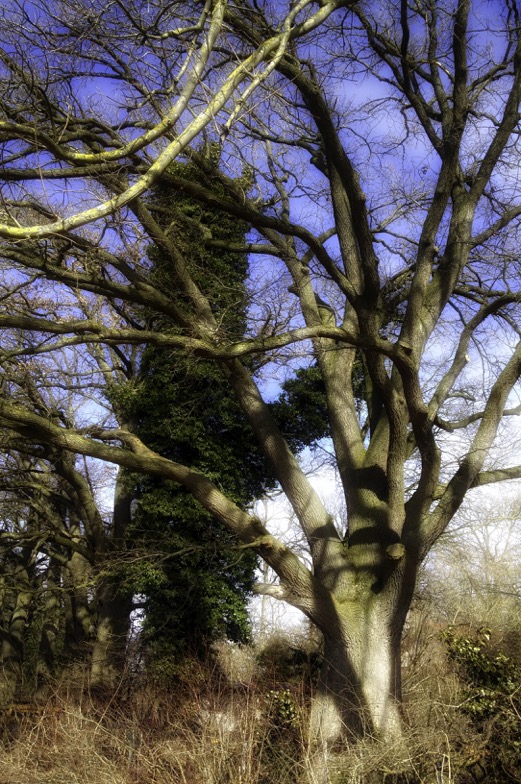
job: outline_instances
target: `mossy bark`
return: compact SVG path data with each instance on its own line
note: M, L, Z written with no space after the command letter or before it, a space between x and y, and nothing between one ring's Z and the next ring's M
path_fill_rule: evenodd
M315 740L332 748L339 742L366 736L398 744L402 744L403 730L401 706L401 667L400 644L405 620L414 589L417 564L416 555L407 552L402 543L389 543L388 531L383 535L353 535L336 563L330 558L328 566L322 565L325 580L330 584L331 598L328 607L316 606L315 621L323 633L324 643L323 662L311 715L311 735Z
M20 566L15 571L13 582L16 586L16 597L8 618L6 622L6 627L2 635L1 656L2 667L0 677L0 706L8 704L16 698L21 682L25 634L29 616L33 594L28 573L26 567Z
M93 646L90 676L91 686L98 688L114 688L122 676L125 664L126 647L130 623L130 614L132 607L132 600L129 596L121 595L118 584L112 579L107 579L100 587L98 594L98 616L95 641Z

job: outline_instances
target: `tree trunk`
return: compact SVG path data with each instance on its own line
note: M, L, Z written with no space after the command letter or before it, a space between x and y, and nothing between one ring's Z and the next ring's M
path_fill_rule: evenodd
M94 612L89 597L89 591L93 582L92 568L83 556L74 551L63 569L63 581L65 589L64 607L65 613L64 656L66 660L73 661L86 657L87 649L87 643L92 640L95 624Z
M325 634L323 662L311 717L311 731L314 738L329 745L333 744L341 737L356 738L369 733L385 740L399 740L402 735L402 722L400 708L400 667L399 652L393 644L392 619L377 598L373 597L364 613L358 606L345 606L339 614L338 627L335 634Z
M42 624L38 668L39 674L47 678L56 674L56 668L63 651L63 626L61 620L63 605L60 598L62 588L61 583L61 575L62 569L61 564L51 561L48 571L45 593L43 597L43 605L40 610L43 617Z
M131 506L134 495L128 485L124 470L120 469L116 480L113 515L113 523L110 544L111 555L104 566L108 573L102 578L97 590L97 600L98 610L95 642L93 647L91 669L91 685L96 688L114 688L121 677L125 666L127 640L130 627L130 617L132 610L132 597L121 586L121 570L111 574L110 558L125 549L125 538L131 518Z
M95 642L93 646L91 668L91 685L96 688L114 688L121 677L124 669L126 652L126 646L130 624L130 615L132 607L132 597L120 593L118 584L108 576L103 582L98 591L98 617Z
M1 658L0 695L0 706L6 705L15 699L21 682L24 640L33 594L31 589L29 576L24 566L18 566L14 573L13 582L16 592L16 597L13 608L7 623L7 628L2 635Z
M390 551L385 546L373 547L364 547L365 560L363 564L361 548L352 550L343 569L339 566L335 579L336 589L332 591L333 601L328 608L323 607L324 624L321 629L324 639L323 664L311 711L310 736L313 750L312 780L320 784L328 780L326 771L334 751L341 751L345 743L365 737L385 742L381 748L389 749L389 764L393 767L398 759L399 772L407 759L401 705L401 666L400 645L404 623L413 594L416 572L416 558L401 547ZM315 618L320 628L320 611Z

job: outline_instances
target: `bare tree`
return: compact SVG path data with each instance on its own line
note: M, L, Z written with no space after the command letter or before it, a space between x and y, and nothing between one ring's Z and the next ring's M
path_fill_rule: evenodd
M324 662L313 720L314 731L326 739L367 728L385 738L400 737L400 640L420 564L472 488L521 476L521 469L505 448L502 464L486 462L493 444L514 426L521 361L519 334L519 105L521 97L521 29L516 3L473 0L351 2L248 2L71 4L64 0L49 7L39 0L30 7L10 1L4 11L3 90L0 125L5 223L0 227L5 273L3 356L30 356L78 345L163 345L172 351L215 360L234 392L306 536L313 569L268 532L255 516L238 507L209 478L153 453L127 429L102 425L76 430L5 397L0 404L0 422L31 439L179 482L269 564L281 581L271 592L303 611L324 634ZM178 240L176 220L163 231L144 192L159 177L203 205L215 205L251 225L251 241L236 251L251 253L252 334L236 336ZM318 367L327 403L327 426L347 508L347 536L315 493L263 395L268 368L296 368L300 362ZM150 279L144 245L154 242L170 261L176 296ZM172 162L180 153L207 174L207 186L185 180ZM71 291L104 304L88 316L70 303ZM36 309L25 304L35 284L50 295ZM210 229L200 225L201 242L214 243ZM145 320L134 316L135 304L151 315ZM161 329L163 316L177 329ZM220 155L221 175L210 161Z
M519 501L514 488L509 499L508 489L504 487L501 496L488 498L486 491L481 491L464 505L434 549L426 563L424 579L427 589L436 605L436 613L449 624L464 624L476 628L488 626L506 635L517 631L519 625L520 572L519 563L520 542L519 527Z
M121 469L116 473L50 443L34 443L29 432L19 433L8 427L2 430L2 460L0 466L0 488L2 507L2 523L0 527L0 551L9 587L5 594L1 691L5 698L32 694L42 678L55 675L60 661L69 663L78 659L89 666L92 686L108 687L121 677L124 666L132 602L131 590L121 585L122 564L133 495ZM80 408L93 404L93 389L97 390L95 402L100 410L108 380L99 377L105 374L112 380L118 373L108 363L99 347L91 351L102 372L94 373L77 351L55 356L55 362L31 360L29 366L12 358L4 361L3 394L31 407L48 420L78 427L85 415Z

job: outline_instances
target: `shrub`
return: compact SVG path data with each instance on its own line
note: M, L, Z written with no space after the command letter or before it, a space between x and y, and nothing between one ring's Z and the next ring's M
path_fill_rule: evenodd
M459 635L450 627L443 634L449 657L456 665L459 676L463 684L463 700L459 707L470 719L482 741L479 757L468 765L477 769L472 778L492 782L521 781L521 670L517 662L493 646L490 630L481 628L473 635Z

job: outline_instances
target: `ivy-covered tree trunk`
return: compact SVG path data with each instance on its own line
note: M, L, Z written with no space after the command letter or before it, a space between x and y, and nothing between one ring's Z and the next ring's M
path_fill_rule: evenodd
M135 488L137 502L132 531L137 548L159 552L164 556L140 569L134 568L135 590L145 597L145 618L142 638L146 645L149 663L164 675L185 654L205 656L208 644L219 637L244 642L250 637L247 597L253 586L256 558L252 551L238 549L239 540L225 525L190 496L185 488L155 477L140 477ZM160 454L211 475L243 507L261 493L269 472L251 430L246 429L242 413L219 366L200 358L186 356L172 363L171 352L152 346L143 353L138 380L127 388L114 389L113 399L134 432ZM204 149L207 173L190 163L173 165L165 179L152 190L147 206L164 230L174 231L194 280L207 292L212 309L225 312L228 334L242 337L246 329L246 295L247 254L230 250L222 244L242 245L248 226L214 207L205 207L169 183L169 177L181 175L195 182L212 182L217 194L222 188L218 166L219 146L214 144ZM177 297L177 281L167 252L153 243L148 251L152 266L149 279L168 294L179 308L187 306L183 296ZM222 245L216 249L209 248L205 240L209 235ZM240 181L246 190L251 184L246 174ZM170 325L174 332L179 331L174 320Z

